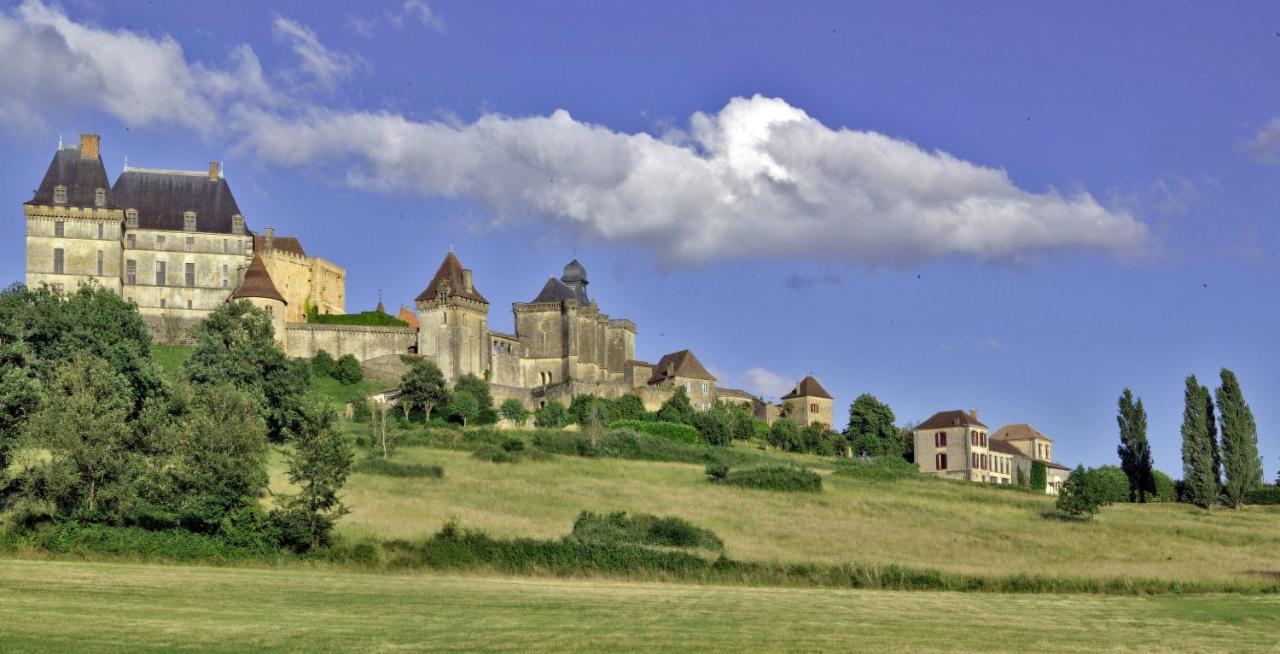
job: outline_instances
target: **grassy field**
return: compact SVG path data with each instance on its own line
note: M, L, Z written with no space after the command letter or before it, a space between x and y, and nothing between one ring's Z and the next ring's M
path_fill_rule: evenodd
M294 571L0 560L0 649L12 651L338 651L463 651L486 650L529 651L988 651L1123 652L1138 651L1275 651L1280 645L1280 597L1212 596L1123 597L830 591L421 575L404 576Z
M717 533L725 542L727 555L738 560L795 562L899 564L966 574L1010 576L1020 574L1072 577L1123 577L1210 581L1274 582L1280 575L1280 509L1273 507L1204 511L1181 504L1108 506L1093 523L1068 522L1043 516L1053 508L1051 498L930 479L877 483L827 474L822 493L773 493L708 484L701 465L565 457L506 465L475 460L466 452L410 447L395 458L402 462L442 464L444 479L411 479L355 474L343 493L353 512L340 521L343 536L418 537L435 533L446 520L456 516L464 527L482 529L495 536L559 537L568 533L579 511L627 511L679 516ZM277 459L272 480L278 489L284 482ZM822 460L807 460L821 471Z

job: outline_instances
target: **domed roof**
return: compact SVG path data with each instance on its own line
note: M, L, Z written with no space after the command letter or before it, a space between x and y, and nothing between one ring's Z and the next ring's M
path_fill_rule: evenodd
M565 266L561 280L566 283L571 283L580 282L587 283L588 279L585 267L576 259L575 259Z

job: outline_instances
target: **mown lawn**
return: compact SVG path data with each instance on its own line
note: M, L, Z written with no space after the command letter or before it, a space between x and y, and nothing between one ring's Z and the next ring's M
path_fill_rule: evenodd
M456 516L464 527L481 529L493 535L557 538L567 534L580 511L627 511L679 516L717 533L725 542L727 556L742 560L795 562L897 564L968 574L1008 576L1019 574L1070 577L1127 577L1209 581L1227 580L1274 583L1280 575L1280 507L1203 511L1183 504L1107 506L1093 523L1066 522L1044 516L1053 509L1052 498L924 478L882 483L827 474L822 493L775 493L708 484L701 465L560 456L548 461L496 464L476 460L466 452L409 446L394 460L443 465L444 479L416 479L354 474L342 493L352 512L338 523L344 536L421 537L438 531L445 521ZM278 457L273 464L273 486L284 484ZM786 461L806 461L823 472L821 459L787 456Z
M1280 597L1234 595L1126 597L777 589L429 575L374 575L295 570L258 570L98 563L0 560L0 649L8 651L311 651L847 651L986 652L1275 651L1280 645Z

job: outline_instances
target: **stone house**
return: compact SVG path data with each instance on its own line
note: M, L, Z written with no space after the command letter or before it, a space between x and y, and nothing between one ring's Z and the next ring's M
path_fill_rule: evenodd
M1002 426L991 439L1004 451L1015 457L1015 464L1029 479L1031 462L1040 461L1045 463L1047 475L1047 493L1053 495L1058 493L1070 472L1070 468L1053 461L1053 440L1026 422Z
M265 265L280 292L288 302L287 322L306 322L307 307L312 307L320 314L345 314L345 269L323 258L307 255L299 239L295 237L277 236L273 228L267 227L262 234L255 234L253 238L253 252L260 254Z
M979 421L976 411L951 410L937 413L918 425L913 432L915 458L921 473L956 479L995 484L1013 484L1020 468L1029 479L1031 463L1035 459L1046 464L1048 476L1045 492L1055 496L1070 469L1052 461L1052 441L1029 425L1021 424L1004 426L992 436L986 425Z
M791 418L802 426L816 425L830 430L834 423L834 401L832 397L813 376L809 375L800 381L792 391L782 397L783 414Z

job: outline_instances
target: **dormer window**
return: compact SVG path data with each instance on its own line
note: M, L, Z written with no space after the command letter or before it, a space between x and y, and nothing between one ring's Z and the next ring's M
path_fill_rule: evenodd
M186 211L184 214L184 231L192 232L196 230L196 213L192 211Z
M127 209L125 213L126 217L126 224L127 228L135 229L138 228L138 213L136 209Z
M101 188L97 188L95 191L95 207L104 207L106 203L105 194L105 189Z
M232 216L232 232L235 234L244 234L244 219L242 215L237 214Z
M57 204L67 204L67 194L66 187L62 185L57 185L54 190L54 202Z

